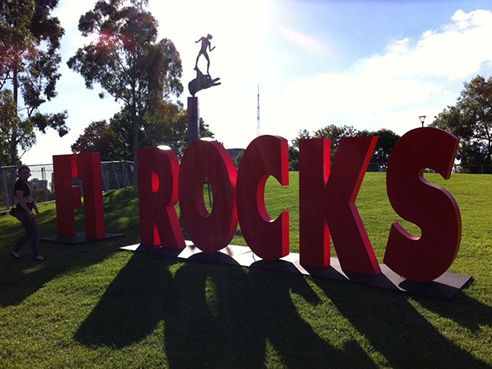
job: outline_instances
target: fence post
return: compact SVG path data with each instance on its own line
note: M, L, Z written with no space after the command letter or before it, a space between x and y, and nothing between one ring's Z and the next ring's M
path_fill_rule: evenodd
M101 167L103 175L104 192L107 192L109 188L108 172L105 168L107 167L105 165L103 166L104 163L101 163Z
M128 185L129 187L129 183L128 180L125 166L125 162L122 160L120 160L120 164L122 172L123 186L125 189Z
M113 173L114 174L117 186L117 190L118 189L122 188L120 186L120 182L118 176L118 175L115 168L114 162L115 161L111 160L111 166Z
M5 168L1 168L2 178L3 179L4 195L5 201L4 199L6 209L9 209L10 207L10 199L7 182L6 175L6 170Z
M46 187L44 187L44 184L42 189L43 191L43 201L47 201L48 199L48 185L46 179L46 172L45 167L41 167L41 179L42 181L46 181Z

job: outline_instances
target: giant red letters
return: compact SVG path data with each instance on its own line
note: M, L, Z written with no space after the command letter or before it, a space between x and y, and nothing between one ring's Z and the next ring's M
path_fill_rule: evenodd
M105 230L102 191L101 162L99 153L87 153L76 155L62 155L53 157L56 197L56 203L58 234L59 237L72 237L76 235L74 208L81 206L81 191L79 186L72 186L72 178L78 178L83 182L84 202L84 210L86 225L86 238L89 240L105 239Z
M461 219L459 209L453 197L445 190L426 181L423 176L424 169L429 168L439 172L446 180L450 177L459 142L458 138L442 130L431 128L419 128L406 133L395 145L389 161L387 175L387 189L390 202L396 212L403 218L419 226L421 230L421 238L410 235L398 222L392 225L384 259L385 264L401 276L414 281L430 281L440 276L450 267L456 256L459 249L461 234Z
M197 140L187 148L182 160L179 177L180 210L184 226L195 245L202 251L211 253L226 247L234 236L238 223L236 205L236 171L233 163L227 151L216 141ZM203 194L204 183L207 179L212 189L213 199L213 207L211 213L206 209Z
M289 215L287 211L283 212L275 221L270 218L265 206L264 195L266 181L271 174L284 186L289 184L288 143L284 138L276 136L261 136L251 142L243 156L238 170L237 187L237 206L241 229L245 240L253 252L262 258L268 260L276 260L289 254Z
M79 186L72 186L72 178L78 178L76 155L58 155L53 157L54 181L56 200L57 228L59 237L73 237L76 233L75 216L74 209L81 206L81 190Z
M174 206L178 201L178 185L179 163L175 153L171 149L149 148L140 148L138 151L138 160L139 174L138 178L139 192L140 234L142 244L151 246L162 245L171 248L185 248L185 243L180 224Z
M265 185L269 176L276 178L281 185L288 185L288 151L286 139L275 136L263 136L254 140L245 151L239 168L236 193L236 172L231 159L226 150L216 141L199 140L190 145L184 155L180 166L175 154L169 149L139 148L139 194L141 241L143 245L184 248L185 242L174 207L178 200L184 227L193 243L204 252L213 253L227 246L233 238L239 220L244 238L256 255L266 260L278 260L289 253L289 213L284 211L276 220L271 220L265 206ZM461 235L461 220L458 206L451 195L443 189L426 181L423 176L424 169L429 167L449 179L459 140L445 131L433 128L420 128L407 133L397 142L390 157L387 175L387 189L390 202L397 214L420 227L422 234L420 238L409 234L398 222L392 225L384 258L387 266L408 280L424 282L434 280L450 267L458 252ZM355 203L366 170L377 141L376 137L341 138L336 158L330 172L330 143L328 139L300 140L300 263L305 266L326 267L330 265L329 241L331 236L343 271L375 275L381 271ZM58 229L61 237L75 236L74 208L80 205L80 188L72 185L72 177L81 177L84 185L86 219L87 227L94 230L90 237L101 237L104 224L101 195L100 158L92 154L55 156L54 161ZM212 186L213 206L210 214L205 206L203 191L206 180ZM87 218L87 212L95 214Z
M326 139L300 140L300 263L306 266L327 267L330 262L329 242L331 233L341 266L344 271L368 274L377 274L381 271L356 206L355 201L377 141L377 137L356 137L341 139L332 171L330 175L330 140Z
M104 239L106 234L105 230L102 182L101 161L99 153L87 153L76 155L77 159L78 172L79 178L82 182L83 186L85 223L86 231L86 239L93 240Z

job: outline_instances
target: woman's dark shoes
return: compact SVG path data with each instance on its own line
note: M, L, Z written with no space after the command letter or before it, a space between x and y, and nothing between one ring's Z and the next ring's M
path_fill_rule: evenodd
M20 255L19 253L16 253L12 251L8 254L12 257L17 260L21 260Z
M39 255L37 256L33 256L33 260L40 261L45 261L45 258L43 256Z

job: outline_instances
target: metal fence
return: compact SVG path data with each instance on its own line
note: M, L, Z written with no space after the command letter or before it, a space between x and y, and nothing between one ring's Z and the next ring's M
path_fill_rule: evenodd
M455 164L453 167L452 173L459 174L457 173L466 174L492 174L492 165L487 165L483 164L477 165L465 165ZM387 168L387 164L379 163L370 163L368 167L368 172L386 172ZM429 169L425 172L435 172Z
M125 161L110 161L101 163L102 173L103 190L106 191L124 188L131 185L133 180L133 162ZM53 164L37 164L33 165L28 165L31 172L31 176L29 180L35 191L35 198L38 203L54 200L55 194L53 168ZM4 209L8 209L16 203L14 196L13 188L17 177L17 167L13 166L0 167L0 211ZM78 180L74 180L75 185L80 184Z
M103 191L108 191L118 189L125 188L133 183L133 162L127 161L107 161L101 163L102 171ZM53 164L36 164L34 165L29 165L31 172L30 182L35 190L35 198L38 203L43 202L50 201L55 199L55 193L53 171ZM10 166L0 167L0 211L3 209L8 209L15 204L13 189L14 184L17 177L16 172L18 167ZM468 166L454 165L453 173L492 174L492 165L484 165ZM368 172L385 172L387 168L387 164L377 163L369 163ZM76 179L73 184L78 185L78 181Z

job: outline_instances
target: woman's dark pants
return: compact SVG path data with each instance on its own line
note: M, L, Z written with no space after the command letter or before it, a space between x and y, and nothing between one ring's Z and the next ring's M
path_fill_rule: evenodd
M22 246L30 239L31 241L32 252L35 257L39 256L39 229L35 218L31 218L28 213L24 212L16 214L17 219L21 222L26 232L17 242L12 250L16 253L18 253Z

